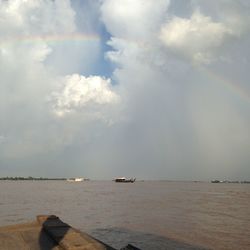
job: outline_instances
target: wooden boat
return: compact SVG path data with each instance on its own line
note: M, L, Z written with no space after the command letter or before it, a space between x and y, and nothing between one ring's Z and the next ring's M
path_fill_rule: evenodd
M44 249L51 250L76 250L74 249L82 250L86 249L97 250L116 250L108 245L94 238L89 235L74 228L60 220L57 216L51 215L47 216L42 214L41 216L37 216L37 220L33 222L29 223L0 227L0 250L7 250L28 249L39 250Z
M134 183L136 179L137 178L126 179L128 178L122 177L118 177L120 178L116 178L115 181L115 182L124 183Z
M116 250L116 249L93 237L72 227L60 220L57 216L53 215L37 215L37 220L32 222L7 226L0 227L0 250L23 250L27 249L38 250L80 250L85 250L89 249L94 250ZM129 244L121 250L140 250L140 249L130 244Z

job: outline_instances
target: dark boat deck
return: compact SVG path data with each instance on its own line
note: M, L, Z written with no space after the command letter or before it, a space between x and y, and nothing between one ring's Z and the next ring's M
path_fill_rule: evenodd
M61 221L58 217L54 216L37 216L37 221L32 222L30 223L14 225L10 226L0 227L0 250L63 250L61 249L70 250L115 250L115 249L105 244L78 230L73 228L67 224Z

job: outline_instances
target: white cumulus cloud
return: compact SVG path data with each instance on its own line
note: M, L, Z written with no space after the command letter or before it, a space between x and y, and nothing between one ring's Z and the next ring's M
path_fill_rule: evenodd
M175 17L168 22L163 25L160 34L160 38L164 45L170 48L180 52L187 56L191 57L194 61L199 62L210 62L212 59L212 54L211 52L222 44L224 39L228 36L235 35L234 31L224 23L217 22L212 20L211 16L206 16L199 12L200 11L195 11L190 18L190 19L178 17Z
M63 116L71 112L78 110L87 106L87 105L91 105L95 104L99 105L112 104L117 103L119 96L112 90L111 81L110 79L106 79L99 76L95 76L85 77L81 75L77 74L72 74L74 75L69 75L65 77L62 81L62 89L60 92L54 93L52 95L55 101L54 109L55 113L59 116Z
M157 0L157 4L154 0L146 0L148 1L140 0L104 0L101 8L102 12L102 18L107 28L110 33L122 38L137 40L138 39L140 40L152 35L152 33L157 27L157 25L164 17L165 12L169 4L169 0Z

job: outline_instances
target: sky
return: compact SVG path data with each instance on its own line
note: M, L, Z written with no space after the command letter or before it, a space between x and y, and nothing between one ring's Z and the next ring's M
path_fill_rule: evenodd
M250 1L243 0L70 0L0 0L0 176L21 176L64 177L82 176L93 179L112 179L119 176L134 177L141 179L193 180L227 179L232 180L250 180L250 71Z

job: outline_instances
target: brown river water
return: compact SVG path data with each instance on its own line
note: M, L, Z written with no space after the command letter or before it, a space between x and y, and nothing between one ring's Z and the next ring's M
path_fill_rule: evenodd
M150 181L130 183L117 183L110 181L87 181L78 183L62 181L0 181L0 226L33 221L37 214L55 214L72 226L86 232L118 249L130 243L144 250L187 249L250 249L250 184L216 184L201 182L182 182Z

